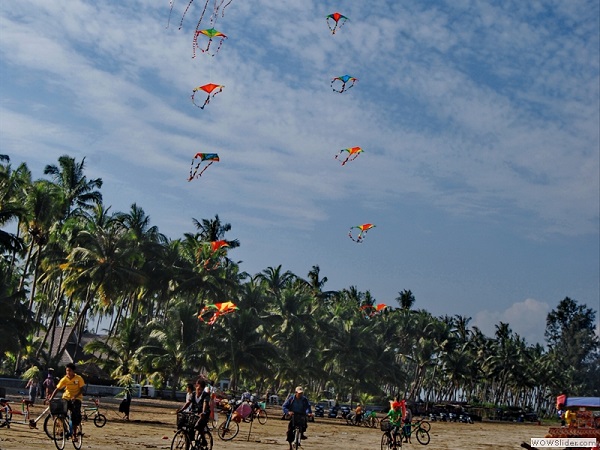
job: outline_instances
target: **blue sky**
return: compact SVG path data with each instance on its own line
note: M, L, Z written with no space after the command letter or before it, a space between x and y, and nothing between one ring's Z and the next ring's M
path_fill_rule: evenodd
M229 36L216 56L192 55L192 36L205 0L194 0L180 30L178 25L188 1L175 0L168 29L169 1L24 0L0 3L0 152L9 155L14 165L26 161L36 178L63 153L86 161L88 177L102 177L104 201L114 211L127 211L134 202L143 208L160 231L174 239L194 230L192 219L220 218L233 226L228 238L239 238L242 246L229 253L251 275L278 265L303 277L316 264L329 280L326 289L356 288L371 292L377 302L395 305L399 290L411 289L417 306L438 315L466 315L489 336L501 320L532 343L542 341L546 314L566 296L600 310L599 218L600 198L599 1L394 1L232 0L213 26ZM203 111L190 102L191 89L208 82L226 86ZM196 152L219 153L220 159L197 180L187 182L191 159ZM359 78L355 88L342 94L331 91L331 78L347 74ZM376 224L362 245L348 239L348 228L368 222ZM337 10L351 19L333 36L324 18ZM343 167L333 157L343 148L356 146L365 152ZM201 28L210 28L207 14Z

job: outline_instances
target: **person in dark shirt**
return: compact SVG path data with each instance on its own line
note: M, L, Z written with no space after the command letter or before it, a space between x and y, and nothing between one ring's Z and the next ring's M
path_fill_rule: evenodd
M297 386L295 390L295 394L289 396L282 406L284 415L291 417L288 427L286 440L287 440L291 450L292 448L292 443L294 439L294 428L296 421L300 420L302 424L302 439L307 439L305 433L307 429L307 417L312 416L313 415L308 398L304 395L302 386Z

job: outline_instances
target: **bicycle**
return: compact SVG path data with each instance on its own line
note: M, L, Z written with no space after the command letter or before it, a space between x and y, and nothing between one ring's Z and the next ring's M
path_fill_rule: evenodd
M177 412L177 430L173 438L171 445L171 450L212 450L213 446L213 437L206 425L202 431L195 429L195 426L199 416L191 412Z
M379 425L379 419L377 416L376 411L366 411L366 412L363 416L362 423L366 426L373 428L377 428Z
M402 437L410 442L410 439L413 434L415 434L418 442L423 445L427 445L430 441L430 437L429 433L430 427L430 423L423 419L420 419L416 421L409 424L405 424L402 430Z
M294 429L294 438L292 444L292 449L296 450L300 449L301 445L302 435L306 419L306 416L295 414L291 416L293 431Z
M244 422L249 422L255 419L262 425L266 424L268 417L265 407L266 407L265 403L256 403L252 405L252 412L248 416L244 418Z
M59 399L61 400L51 400L50 405L50 411L55 416L53 428L53 438L55 445L58 450L62 450L65 448L66 440L70 438L75 449L80 450L82 446L83 432L82 423L79 424L79 428L76 433L73 427L71 413L68 409L66 400Z
M392 424L389 420L385 420L380 421L380 428L383 433L381 441L381 450L397 450L402 448L402 439L401 432L399 426Z
M32 429L37 428L37 422L41 420L49 411L51 407L47 406L36 418L31 418L31 413L24 403L22 403L22 408L20 412L13 411L10 405L10 400L4 398L0 398L0 428L5 427L10 428L10 424L13 423L28 425ZM47 436L52 439L53 437L52 430L50 424L54 417L50 414L46 416L44 423L44 430ZM23 415L23 421L13 421L13 414Z
M91 398L94 403L94 406L82 406L82 420L87 422L88 418L88 413L90 413L89 417L93 417L93 421L95 426L100 428L104 426L107 421L106 416L99 412L99 397L93 396Z
M239 432L239 423L232 419L234 412L234 408L229 403L225 403L222 407L226 414L226 420L218 426L217 433L220 439L226 441L232 440L236 437Z

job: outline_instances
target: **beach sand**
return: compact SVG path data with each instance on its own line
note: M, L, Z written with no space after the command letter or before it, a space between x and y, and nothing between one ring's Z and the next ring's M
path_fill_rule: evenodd
M170 449L171 441L176 429L176 408L182 404L160 400L133 399L131 408L130 421L123 421L118 411L118 400L102 398L101 409L109 421L103 428L96 428L92 421L84 422L83 450L119 450ZM420 445L413 436L412 443L402 445L404 449L450 449L454 450L489 449L520 449L521 442L529 443L531 438L544 437L549 427L534 424L478 422L474 424L431 422L431 440L428 446ZM309 423L307 434L308 439L302 443L303 450L321 449L366 450L380 450L381 430L350 426L343 419L316 418L314 423ZM233 441L222 441L213 430L214 449L275 450L285 450L289 448L285 438L287 422L282 420L280 407L268 407L269 418L266 424L262 425L255 421L250 430L250 424L242 422L238 436ZM41 421L36 429L31 429L25 424L13 423L10 428L0 428L0 450L30 450L55 448L53 442L45 435ZM39 413L43 408L37 404L33 411ZM65 449L73 449L72 445L68 443ZM13 420L20 420L17 415Z

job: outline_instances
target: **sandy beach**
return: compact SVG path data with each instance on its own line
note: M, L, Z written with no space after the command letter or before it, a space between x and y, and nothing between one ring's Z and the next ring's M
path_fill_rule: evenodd
M84 422L84 433L83 450L107 450L170 449L171 441L176 429L175 425L176 419L175 410L181 403L158 400L134 399L132 403L130 421L124 421L118 411L118 399L102 399L101 409L108 419L106 426L97 429L92 422ZM433 422L430 433L431 440L428 446L421 445L413 438L412 443L404 444L403 448L416 450L420 448L461 450L468 449L519 449L522 441L529 443L531 438L543 437L548 430L548 426L529 424L477 422L473 424ZM308 439L302 443L305 450L317 449L376 450L380 448L381 430L350 426L343 419L316 418L314 423L310 423L307 433ZM214 434L214 449L275 450L288 450L288 445L285 439L286 421L279 420L281 416L280 407L268 407L269 419L265 425L254 422L251 429L249 423L241 423L239 435L233 440L225 442L219 439L215 429ZM9 429L5 428L0 429L0 450L31 450L55 448L53 442L44 434L41 422L37 429L30 429L26 424L13 423ZM39 414L42 405L38 405L33 409ZM73 448L69 443L66 448Z

